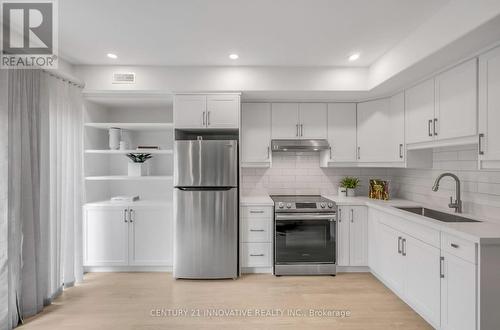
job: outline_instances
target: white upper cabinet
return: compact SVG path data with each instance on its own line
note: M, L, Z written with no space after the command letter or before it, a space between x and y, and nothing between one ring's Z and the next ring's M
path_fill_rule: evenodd
M242 103L241 116L242 121L241 128L241 144L242 166L248 167L253 166L270 166L271 154L270 150L271 132L271 104L267 103Z
M439 140L471 136L477 134L477 59L472 59L439 75L435 79L436 112L435 119L435 137Z
M472 59L416 86L405 91L406 114L405 123L407 144L430 142L441 142L440 146L445 143L449 145L453 144L452 139L462 139L455 140L455 144L470 143L477 133L477 59ZM470 140L464 141L464 137Z
M299 103L300 138L307 139L327 139L327 105L323 103Z
M299 107L298 103L272 103L272 139L299 139Z
M433 141L434 136L433 132L434 110L435 105L434 96L435 90L434 79L430 79L405 91L405 107L406 115L405 124L406 142L407 144Z
M404 162L405 160L405 113L405 102L404 93L402 92L391 97L389 101L389 111L390 133L391 137L389 138L387 148L391 151L388 151L388 157L387 161L396 162Z
M393 97L360 103L357 105L357 123L358 161L364 163L392 163L397 162L404 163L404 93L399 93Z
M331 149L328 153L328 161L337 162L356 162L356 148L357 144L356 140L357 136L356 129L356 103L330 103L328 106L328 111L327 115L328 119L328 139Z
M176 95L174 99L174 123L176 128L206 128L206 95Z
M272 139L327 139L327 108L326 104L320 103L272 103Z
M240 96L235 94L212 94L208 95L198 94L181 94L174 97L174 126L177 128L212 128L216 129L239 128Z
M207 98L207 115L206 122L208 128L238 128L239 126L240 99L239 95L209 95Z
M500 168L500 46L490 51L479 57L479 131L480 135L479 148L479 158L481 168Z

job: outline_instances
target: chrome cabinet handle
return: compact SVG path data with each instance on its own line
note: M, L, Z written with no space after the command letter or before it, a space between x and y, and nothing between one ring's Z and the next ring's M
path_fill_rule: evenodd
M358 150L358 156L357 158L359 161L360 157L360 148L358 145L357 152Z
M303 136L303 124L300 124L300 136Z
M484 155L484 152L482 148L482 141L485 135L482 133L480 133L479 136L478 147L479 155Z
M262 210L250 210L250 213L255 214L261 214L265 212Z
M454 243L449 244L451 245L451 247L455 248L459 248L459 245Z
M351 218L351 223L355 222L354 221L354 210L352 209L350 210Z
M428 134L431 138L433 135L431 131L432 119L428 121Z
M262 229L250 229L250 232L263 232L266 230Z
M403 156L403 144L399 144L399 156L402 160Z
M444 256L441 256L440 259L440 278L444 278L445 277L444 272L444 258L445 260Z
M404 237L402 240L402 255L405 256L406 256L406 240Z
M437 136L438 135L437 131L437 127L438 119L436 118L434 118L433 129L434 136Z
M329 148L330 160L332 159L332 147L330 146Z
M129 219L130 223L133 223L135 219L134 220L135 216L135 211L132 209L130 209L129 212Z
M128 209L124 209L124 222L127 223L128 223L127 217Z
M203 110L202 119L202 126L205 126L206 124L206 118L205 120L206 116L206 112L204 111Z
M267 158L269 161L270 157L270 146L267 146Z
M340 223L342 220L342 210L340 207L338 210L339 215L338 220Z
M398 238L398 254L401 254L402 250L401 249L401 242L402 238L400 235Z
M296 124L296 136L299 136L299 124Z
M211 125L210 124L210 111L208 111L207 114L207 126Z
M262 257L266 255L262 254L250 254L250 256L255 257Z

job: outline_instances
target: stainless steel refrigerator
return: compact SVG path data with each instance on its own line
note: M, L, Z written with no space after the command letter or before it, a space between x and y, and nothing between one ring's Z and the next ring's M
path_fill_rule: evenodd
M205 279L226 278L236 278L238 274L238 143L234 140L181 140L175 142L174 173L174 217L175 221L174 252L174 263L173 274L175 278Z

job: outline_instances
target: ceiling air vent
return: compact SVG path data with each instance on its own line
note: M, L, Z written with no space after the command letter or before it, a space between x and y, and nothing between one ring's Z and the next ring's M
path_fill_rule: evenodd
M113 73L112 82L114 84L134 84L135 82L135 73L131 73L130 72L126 73Z

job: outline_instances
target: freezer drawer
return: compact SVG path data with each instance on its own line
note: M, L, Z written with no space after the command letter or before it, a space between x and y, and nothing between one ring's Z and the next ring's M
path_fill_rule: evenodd
M174 278L196 278L200 279L221 278L236 278L238 271L237 225L238 221L237 208L238 192L237 188L231 188L227 190L195 190L195 191L175 189L174 196L175 200L174 273Z
M237 141L233 140L182 140L175 142L174 173L174 186L178 187L187 186L196 187L237 186L238 172L238 148Z

